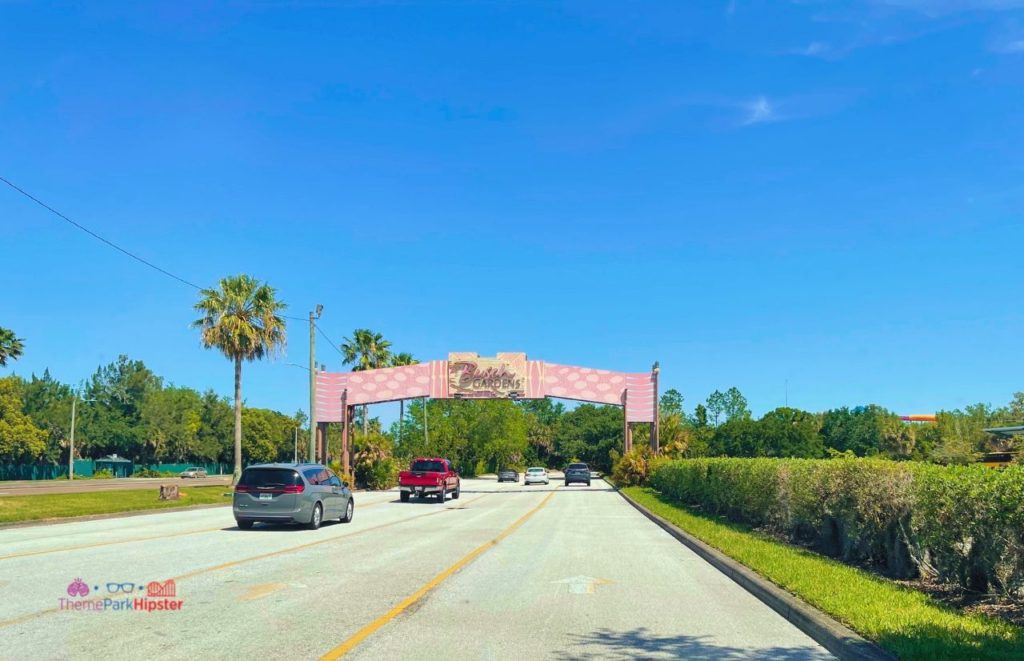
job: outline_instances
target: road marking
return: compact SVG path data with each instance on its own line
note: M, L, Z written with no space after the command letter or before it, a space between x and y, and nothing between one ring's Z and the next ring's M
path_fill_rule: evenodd
M285 583L269 583L252 586L244 595L240 597L240 601L251 601L259 599L287 587Z
M448 507L436 509L422 514L345 534L263 554L224 563L190 572L171 578L176 582L207 573L217 571L268 558L278 556L319 545L348 538L366 533L449 511ZM60 608L51 608L5 620L0 620L0 628L14 625L59 612ZM487 493L463 503L467 505L493 494Z
M601 578L597 578L581 575L565 578L560 580L552 581L553 584L566 584L570 594L594 594L596 586L610 584L612 581Z
M141 542L174 538L179 537L223 530L225 526L221 525L216 527L197 530L121 540L117 540L53 549L23 552L0 556L0 561L17 558L94 548L136 542ZM379 501L360 506L361 510L394 501Z
M364 640L417 602L455 573L466 566L507 537L522 525L547 504L554 495L553 490L535 507L518 519L494 538L478 547L429 581L418 590L383 615L361 629L343 643L323 655L320 661L333 661L347 654Z

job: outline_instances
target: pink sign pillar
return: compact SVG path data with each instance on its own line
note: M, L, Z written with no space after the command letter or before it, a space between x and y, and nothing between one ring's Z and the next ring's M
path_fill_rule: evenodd
M348 406L348 388L343 390L341 397L341 414L342 418L341 431L341 452L342 470L347 480L351 474L350 465L350 451L349 447L350 439L350 431L351 411L352 407Z

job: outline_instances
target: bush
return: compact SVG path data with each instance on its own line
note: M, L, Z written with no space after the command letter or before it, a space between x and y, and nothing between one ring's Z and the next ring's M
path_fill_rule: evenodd
M393 456L390 442L384 435L371 435L362 439L361 447L354 454L353 469L356 484L364 488L375 490L382 490L396 486L398 482L399 467Z
M100 469L95 471L91 477L91 479L110 479L114 477L112 471L108 469Z
M656 456L648 446L642 445L633 448L614 463L612 475L616 483L621 486L640 486L648 484L650 473L653 467L667 460Z
M755 525L810 545L824 553L850 562L874 564L893 576L910 577L924 573L975 591L996 590L1010 596L1024 596L1024 467L1012 466L998 472L981 466L938 466L929 464L868 459L749 459L709 458L656 463L650 474L650 485L668 497L739 522Z

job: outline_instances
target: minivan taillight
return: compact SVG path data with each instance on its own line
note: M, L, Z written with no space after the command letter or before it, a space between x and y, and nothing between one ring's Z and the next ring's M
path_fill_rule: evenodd
M249 486L240 484L235 487L235 492L240 493L248 493L253 491Z
M303 483L298 485L291 485L284 487L282 492L286 494L296 494L303 493L304 489Z

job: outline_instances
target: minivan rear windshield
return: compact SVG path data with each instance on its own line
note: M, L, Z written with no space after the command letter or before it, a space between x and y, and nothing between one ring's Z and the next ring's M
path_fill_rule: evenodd
M585 470L588 468L586 464L581 463L578 463L574 464L570 464L567 469L578 469Z
M240 485L255 487L275 487L292 486L302 484L301 479L297 471L291 469L279 468L249 468L244 471L239 482Z
M412 471L425 472L444 472L445 468L443 462L432 460L421 460L413 462L411 469Z

